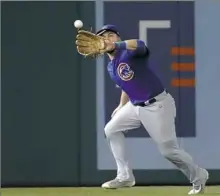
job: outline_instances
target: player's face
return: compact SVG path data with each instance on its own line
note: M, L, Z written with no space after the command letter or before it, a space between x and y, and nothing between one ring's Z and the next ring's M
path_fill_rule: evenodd
M118 35L112 32L106 32L102 34L103 37L111 41L112 42L116 42L120 40L118 39L120 39Z
M112 42L116 42L120 40L120 37L116 34L113 32L106 32L102 34L102 36ZM111 50L113 51L109 51L108 54L113 55L114 55L115 51L116 50Z

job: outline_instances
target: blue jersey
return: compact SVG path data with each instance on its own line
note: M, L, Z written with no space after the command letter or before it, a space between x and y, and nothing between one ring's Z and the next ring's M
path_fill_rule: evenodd
M146 101L156 96L162 92L164 88L160 80L153 71L149 68L148 61L148 50L145 44L140 40L138 40L138 46L136 50L117 50L113 60L109 62L107 68L111 78L128 96L131 102L134 104Z

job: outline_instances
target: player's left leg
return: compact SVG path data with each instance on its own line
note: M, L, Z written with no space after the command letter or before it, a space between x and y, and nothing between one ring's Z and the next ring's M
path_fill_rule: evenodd
M131 187L135 185L135 179L131 168L128 162L129 162L126 155L125 142L125 137L123 133L125 131L126 131L140 127L141 124L139 119L137 117L134 106L129 102L121 108L106 125L104 131L105 129L105 134L114 158L116 162L117 168L117 175L115 179L108 181L103 184L102 185L103 188L114 189L124 187Z
M162 100L148 106L139 108L139 113L141 121L151 137L156 143L161 153L164 157L175 165L176 165L178 169L182 171L193 185L193 189L188 194L196 194L202 192L204 189L205 184L208 178L208 173L205 169L201 168L196 164L193 161L190 155L180 148L178 144L175 129L175 123L176 109L174 100L170 94L167 94Z

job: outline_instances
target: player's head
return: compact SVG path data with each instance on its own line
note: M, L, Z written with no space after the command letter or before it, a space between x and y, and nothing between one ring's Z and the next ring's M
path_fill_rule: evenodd
M109 25L104 25L96 34L104 37L108 39L113 42L119 41L120 39L120 35L115 25L107 24Z

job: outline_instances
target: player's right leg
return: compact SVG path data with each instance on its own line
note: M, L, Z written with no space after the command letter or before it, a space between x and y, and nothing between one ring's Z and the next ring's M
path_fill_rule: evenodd
M174 100L170 94L168 94L161 100L152 105L141 108L139 114L141 115L140 118L144 126L153 140L155 141L162 155L168 160L172 163L181 171L182 171L193 185L192 190L188 193L191 195L201 193L205 190L204 189L205 185L208 178L208 173L205 169L201 168L194 162L192 158L185 150L181 149L177 141L175 129L175 123L176 109Z
M133 105L129 102L119 110L107 124L105 127L105 134L107 139L109 143L109 145L117 165L117 175L115 179L109 181L102 184L102 187L112 189L124 187L130 187L135 185L135 179L133 175L132 169L129 166L128 159L127 161L125 150L125 138L123 132L129 130L137 128L141 125L140 121L135 113Z

